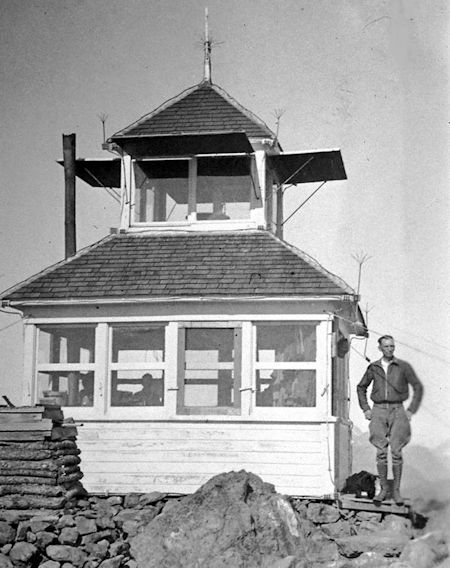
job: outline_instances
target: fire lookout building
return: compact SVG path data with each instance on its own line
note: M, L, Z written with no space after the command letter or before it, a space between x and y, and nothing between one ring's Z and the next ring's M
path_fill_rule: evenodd
M105 238L1 294L3 305L20 309L24 318L26 403L62 404L68 414L84 424L79 431L85 487L92 492L162 491L172 493L191 493L213 475L225 471L245 469L274 484L278 492L294 495L315 496L333 495L351 471L351 434L348 416L348 337L361 331L363 323L354 291L304 253L282 240L283 185L346 179L340 150L283 153L274 133L264 123L209 80L204 80L111 137L105 146L117 156L103 160L76 160L76 175L94 187L109 187L121 190L121 226Z

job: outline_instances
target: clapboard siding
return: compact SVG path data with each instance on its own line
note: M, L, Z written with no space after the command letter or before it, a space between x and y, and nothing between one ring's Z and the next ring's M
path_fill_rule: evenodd
M115 493L160 491L172 493L191 493L213 476L222 472L245 469L262 477L264 481L275 484L277 491L294 495L321 495L333 493L333 487L328 474L328 449L334 444L321 424L253 424L249 423L163 422L89 422L79 429L78 444L82 451L82 469L85 475L84 486L91 492L106 492Z
M214 439L219 440L228 439L235 440L239 432L238 439L253 441L257 432L261 434L258 439L269 441L273 440L320 441L320 431L319 424L294 424L260 423L254 422L250 423L214 422L138 422L114 422L101 421L88 423L86 421L80 431L85 439L111 440L144 438L149 439Z
M160 451L167 453L173 451L178 452L202 452L202 454L216 450L215 444L217 440L172 440L168 439L164 440L149 440L135 439L127 442L126 447L121 448L121 453L134 453L145 444L145 449L154 453ZM292 441L288 441L234 440L218 440L220 444L220 454L226 453L233 454L237 452L243 452L247 454L250 442L254 451L258 450L261 453L271 454L275 451L281 454L288 454L292 453L298 457L298 442ZM117 441L110 440L106 441L102 441L101 446L101 450L105 451L105 455L111 455L111 452L117 451ZM302 442L302 453L305 455L316 452L318 442ZM93 447L97 452L100 445L92 443L92 446L87 445L86 448ZM94 440L84 440L87 444Z
M244 451L240 452L226 450L222 451L211 451L206 448L202 449L187 451L185 449L177 451L175 447L170 450L151 450L151 462L162 463L160 462L173 463L181 461L188 461L195 464L224 462L225 469L229 463L233 462L239 464L249 460L248 452ZM96 464L93 460L100 457L102 463L106 463L113 464L117 462L117 457L104 448L97 450L92 450L88 449L83 451L83 458L86 463L91 462L95 464L89 471L95 471ZM137 454L136 449L126 449L121 451L121 459L127 460L132 458L134 463L139 464L149 464L149 459L146 453L142 454ZM273 451L258 451L253 448L251 459L252 463L265 464L273 464ZM302 454L302 464L315 465L321 465L321 454L317 452ZM298 453L290 452L278 452L277 455L282 456L283 462L286 466L291 464L298 468Z

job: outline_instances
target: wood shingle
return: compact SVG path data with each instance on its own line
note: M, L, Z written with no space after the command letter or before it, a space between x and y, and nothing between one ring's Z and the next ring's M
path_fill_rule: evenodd
M237 102L221 88L207 82L203 82L198 85L187 90L167 102L129 126L113 135L110 141L118 141L122 138L184 134L193 134L227 132L245 132L248 137L268 137L275 138L274 134L265 123Z
M248 232L210 233L205 232L124 234L112 235L80 252L73 257L50 268L7 291L2 295L2 299L16 302L37 300L56 301L64 300L153 298L221 296L237 297L248 296L313 296L346 295L355 293L344 282L324 269L308 256L266 231L257 230Z

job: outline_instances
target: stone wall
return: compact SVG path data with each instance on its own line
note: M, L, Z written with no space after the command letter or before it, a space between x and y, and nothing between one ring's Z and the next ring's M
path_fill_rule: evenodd
M429 568L437 565L448 555L447 547L439 532L413 526L410 519L393 515L341 510L334 504L287 498L270 492L257 499L249 495L235 493L238 505L227 497L228 507L218 507L217 495L209 504L215 503L213 511L208 513L205 509L212 482L216 494L218 478L214 478L194 495L177 498L158 493L103 497L95 496L66 502L64 510L32 512L0 510L0 568L139 568L148 568L152 566L176 568L240 568L364 568ZM245 553L250 556L230 564L217 559L231 552L223 549L220 539L224 539L230 549L240 549L247 538ZM151 553L145 561L138 564L138 556L146 551L141 542L151 530ZM201 540L195 539L184 513L190 516L197 530L206 531ZM203 562L197 562L205 552L209 541L214 554ZM168 556L176 541L179 546L180 556ZM253 528L246 534L245 522ZM251 549L259 539L259 550ZM230 526L238 527L234 537ZM247 506L253 512L246 518ZM166 533L164 524L171 528ZM259 491L251 480L255 492ZM209 532L214 538L208 539Z

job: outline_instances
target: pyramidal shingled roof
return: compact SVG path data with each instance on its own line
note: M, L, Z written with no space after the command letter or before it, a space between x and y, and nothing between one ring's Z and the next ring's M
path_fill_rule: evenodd
M353 290L341 280L327 271L307 255L264 230L209 233L202 232L184 233L131 233L112 235L78 253L73 257L49 268L3 293L1 298L17 302L50 301L104 300L161 299L179 297L219 297L341 296L354 294Z
M237 102L221 88L204 80L199 84L184 91L175 97L167 101L153 111L112 136L109 141L118 141L123 138L167 135L219 133L224 132L245 132L248 137L264 137L275 138L275 135L264 122Z

